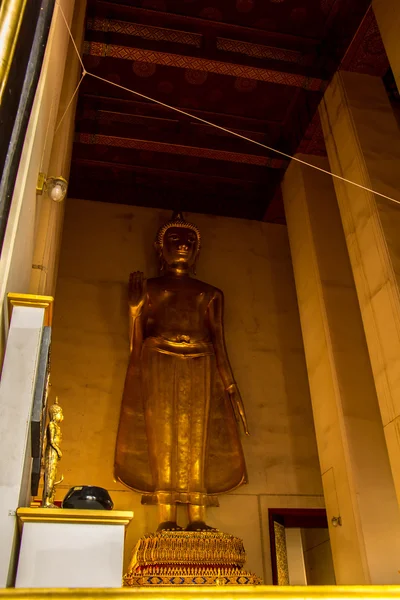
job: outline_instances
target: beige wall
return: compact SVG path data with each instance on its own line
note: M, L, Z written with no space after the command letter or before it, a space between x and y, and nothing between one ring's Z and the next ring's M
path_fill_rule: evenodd
M333 565L333 561L328 528L303 528L301 531L307 579L307 585L335 585L335 575Z
M286 228L280 225L201 215L185 215L200 227L203 243L197 277L221 288L226 296L225 317L226 339L232 366L246 405L251 436L243 441L250 483L231 494L220 497L221 508L209 510L209 523L243 538L248 554L247 567L265 578L265 583L271 583L268 530L268 507L323 507L322 490L297 305ZM155 257L152 245L157 229L171 215L165 211L69 199L67 205L56 295L52 357L52 394L58 394L65 413L63 428L63 459L59 467L65 478L58 492L60 499L70 486L84 483L103 486L109 490L117 508L133 509L136 515L127 533L127 555L140 536L157 528L156 507L141 507L140 496L113 482L113 456L119 409L128 357L127 312L127 279L132 270L142 270L149 277L157 274Z

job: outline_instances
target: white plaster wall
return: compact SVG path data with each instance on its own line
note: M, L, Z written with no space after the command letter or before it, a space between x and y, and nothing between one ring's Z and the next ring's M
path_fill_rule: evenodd
M272 582L269 551L268 508L318 508L323 506L322 491L295 290L286 230L284 226L251 221L191 214L185 217L196 223L202 232L202 248L197 277L221 288L225 294L225 320L226 340L231 363L246 406L251 437L242 437L250 484L220 498L221 507L209 510L209 522L223 530L243 537L248 555L247 569L257 572L267 584ZM52 358L52 389L59 397L65 412L63 446L64 454L60 469L65 479L57 494L61 499L69 486L89 483L104 486L109 490L117 508L135 510L135 517L128 530L126 544L126 561L136 540L146 532L154 531L157 524L156 507L142 507L139 496L113 481L112 469L115 439L128 353L127 314L127 280L132 270L143 270L148 278L157 274L157 265L152 245L159 226L169 218L171 213L160 210L68 199L65 221L56 296Z
M118 524L113 525L98 523L94 524L78 523L46 522L28 522L23 525L21 545L15 588L121 588L124 543L124 525Z

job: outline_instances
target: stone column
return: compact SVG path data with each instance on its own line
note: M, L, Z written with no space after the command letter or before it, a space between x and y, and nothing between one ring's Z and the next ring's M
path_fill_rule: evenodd
M48 176L62 176L68 181L69 177L75 124L75 116L78 93L70 104L81 75L81 65L71 41L67 38L61 51L51 48L49 52L58 54L59 70L63 69L63 80L57 114L53 127L60 125L57 131L53 131L54 137L47 172ZM57 203L44 194L40 200L40 211L37 224L29 291L33 294L45 294L54 295L55 291L63 221L65 200L61 203ZM71 27L71 31L78 49L82 48L85 32L86 0L64 0L64 13ZM61 35L66 33L66 26L60 14L54 25L55 31Z
M373 0L372 5L374 12L389 61L399 90L400 90L400 42L399 38L400 22L400 3L396 0Z
M29 506L31 497L30 492L31 452L30 423L38 360L43 328L44 324L50 324L47 319L52 302L52 298L30 296L22 294L12 300L13 309L0 383L0 530L1 534L0 553L0 589L12 585L15 574L15 563L17 552L18 536L16 511L19 506Z
M335 179L334 183L357 291L391 465L398 498L400 502L400 297L399 293L400 275L400 205ZM340 72L333 79L320 106L320 111L331 171L358 183L400 200L400 134L384 86L379 78L354 73Z
M398 560L400 548L400 516L384 438L378 404L357 297L333 185L329 176L293 161L284 178L283 193L310 388L320 463L336 579L336 584L379 584L400 583ZM327 159L300 156L323 168L329 168ZM335 517L341 519L336 528L331 520Z
M71 98L73 89L67 101L68 88L64 86L60 105L61 88L65 79L70 77L75 65L71 52L66 66L68 48L71 44L69 34L60 10L61 7L68 22L71 22L73 11L76 5L76 15L83 15L87 0L60 0L55 6L44 59L26 134L11 204L4 243L0 257L0 364L4 353L4 340L6 336L8 322L4 299L8 292L30 292L39 294L55 287L42 284L40 275L48 269L51 273L52 283L55 278L52 261L42 261L42 255L52 257L57 254L58 243L54 243L54 237L61 238L58 234L61 230L60 220L54 223L54 212L57 218L62 214L62 206L51 206L50 200L37 196L36 191L39 172L57 176L63 173L61 160L66 159L70 140L66 125L62 124L54 138L54 132L60 118L58 112ZM57 160L49 165L52 147ZM34 282L30 285L32 271L34 272ZM32 263L39 268L32 269ZM67 113L66 122L71 113ZM52 169L60 169L59 173Z

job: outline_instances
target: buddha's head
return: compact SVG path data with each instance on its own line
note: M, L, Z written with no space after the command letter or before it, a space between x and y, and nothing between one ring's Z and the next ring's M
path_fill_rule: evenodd
M185 221L181 213L174 212L171 220L164 224L160 229L157 235L155 245L160 261L161 270L167 267L178 269L185 271L194 271L195 264L200 250L200 233L198 229L195 225Z
M56 398L56 403L49 407L49 416L51 421L56 422L62 422L64 417L63 416L63 412L61 407L58 403L58 398Z

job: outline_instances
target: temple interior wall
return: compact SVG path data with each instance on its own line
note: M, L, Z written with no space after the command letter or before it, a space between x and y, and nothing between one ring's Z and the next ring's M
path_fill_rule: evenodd
M318 508L324 506L304 354L286 226L266 223L194 214L187 214L199 227L202 234L202 248L196 276L222 289L225 295L225 331L229 357L246 406L251 437L242 436L250 484L220 498L220 508L209 509L208 523L243 538L248 555L247 568L263 576L265 584L272 583L271 574L267 508ZM170 213L160 210L68 199L67 204L56 294L52 352L52 400L58 395L64 410L62 458L59 468L65 479L57 490L57 499L61 499L70 486L85 484L97 485L108 488L116 509L132 509L135 514L126 537L126 561L138 537L157 528L157 507L142 507L139 495L113 481L113 455L128 353L127 284L130 271L141 270L149 277L157 275L157 263L152 244L158 227L170 217ZM185 515L183 508L179 519L184 525Z

